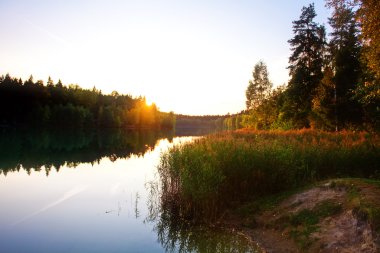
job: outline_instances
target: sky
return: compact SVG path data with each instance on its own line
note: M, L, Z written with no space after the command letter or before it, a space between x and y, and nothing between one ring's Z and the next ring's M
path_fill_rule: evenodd
M245 109L245 91L251 78L254 65L261 59L267 64L270 78L275 87L288 82L288 61L291 51L287 42L292 36L292 21L299 19L301 8L313 2L304 0L228 0L86 0L31 0L27 1L9 0L0 0L0 76L8 73L13 77L19 77L26 79L32 74L35 81L41 79L46 83L49 76L56 82L61 79L64 84L77 84L84 88L96 87L106 94L116 91L134 96L145 96L148 102L155 102L160 110L192 115L209 115L235 113ZM317 16L316 21L326 25L329 13L323 0L314 0Z

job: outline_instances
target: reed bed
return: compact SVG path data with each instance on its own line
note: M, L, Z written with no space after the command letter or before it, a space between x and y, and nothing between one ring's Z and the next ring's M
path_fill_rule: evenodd
M225 211L245 202L267 195L293 189L326 178L347 177L380 178L380 136L364 132L345 132L334 133L311 130L269 131L238 130L231 132L225 132L207 136L189 143L175 146L162 155L158 169L161 181L161 195L163 206L168 207L174 216L182 219L199 222L212 222L221 218Z

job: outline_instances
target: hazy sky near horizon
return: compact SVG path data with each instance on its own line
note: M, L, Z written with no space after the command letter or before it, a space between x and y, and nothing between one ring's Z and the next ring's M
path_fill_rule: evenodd
M113 0L105 1L87 0L60 0L56 1L40 0L21 1L15 0L0 0L0 75L8 73L12 76L26 79L32 74L35 80L41 79L46 81L50 75L56 83L60 77L64 84L77 84L85 88L97 87L107 94L115 90L120 93L146 96L148 101L155 102L161 110L194 115L235 113L245 109L245 91L252 76L253 66L260 60L266 61L273 85L280 85L288 81L287 65L290 52L288 41L292 36L292 21L299 18L302 7L313 2L304 0L229 1L221 0L208 1L194 0ZM326 25L329 12L324 6L324 0L315 0L315 5L318 22Z

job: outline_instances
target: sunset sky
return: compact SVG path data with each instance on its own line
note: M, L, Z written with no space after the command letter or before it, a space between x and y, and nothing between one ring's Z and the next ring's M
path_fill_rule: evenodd
M299 18L301 8L312 2L303 0L230 1L172 0L120 0L98 1L90 0L34 1L0 0L0 75L8 73L12 76L27 79L31 73L36 80L41 79L46 81L50 75L56 83L60 77L64 84L74 83L86 88L96 87L106 94L116 90L120 93L146 96L148 101L154 101L161 110L194 115L235 113L245 109L245 92L254 64L263 59L267 64L272 82L276 85L286 83L288 79L287 68L290 51L288 41L292 36L292 21ZM317 0L315 4L318 22L326 25L329 12L324 6L324 0Z

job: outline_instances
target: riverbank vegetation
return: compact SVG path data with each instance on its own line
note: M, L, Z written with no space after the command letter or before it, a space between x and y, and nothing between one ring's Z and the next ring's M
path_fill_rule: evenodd
M173 217L196 222L214 222L221 218L226 210L236 207L247 201L251 201L257 198L303 186L326 178L347 177L380 178L380 139L378 135L361 132L350 132L346 131L335 133L312 130L268 131L240 130L240 131L220 133L204 137L182 145L177 145L162 155L161 162L158 167L161 183L161 197L164 206L170 207Z
M160 112L155 104L147 105L145 97L138 97L134 98L129 95L122 95L115 91L108 95L102 94L102 92L94 87L92 90L84 89L77 85L64 86L60 80L55 84L49 76L46 86L42 80L34 81L32 75L28 80L24 81L18 78L14 78L8 74L0 77L0 125L12 127L45 127L68 128L121 128L119 127L138 129L144 128L157 129L173 129L175 125L175 117L174 113L168 113Z
M380 65L379 50L380 40L377 34L380 28L380 21L379 17L380 9L376 1L346 0L327 0L326 4L333 13L328 22L332 31L327 35L325 26L319 24L315 21L316 13L313 4L303 7L299 19L293 22L293 37L288 40L291 50L289 58L289 83L274 88L270 80L267 66L263 61L259 61L254 68L246 92L246 110L225 119L224 124L225 128L232 130L246 127L258 129L294 129L311 128L335 131L346 129L356 130L379 131L380 127Z
M285 195L327 179L339 180L343 178L380 179L380 84L379 38L376 34L380 28L379 5L374 1L326 0L327 6L333 11L329 23L331 31L328 38L325 27L315 22L316 13L313 4L303 7L299 19L293 22L293 36L289 41L291 52L288 65L290 79L287 84L273 88L265 62L259 61L254 68L246 92L246 110L223 119L224 128L232 131L207 136L172 148L162 155L158 170L160 178L161 219L188 224L224 224L230 222L228 215L249 206L248 226L256 227L256 217L275 196ZM317 204L283 215L280 205L272 205L278 212L271 210L270 215L263 218L259 229L253 238L265 237L263 231L275 236L262 239L270 247L275 244L280 245L273 252L286 248L291 238L299 247L283 251L290 252L303 251L317 245L311 252L318 252L327 245L332 245L343 252L346 246L353 253L370 245L373 250L367 252L377 252L378 245L379 198L369 198L368 205L361 205L360 198L353 197L354 201L349 200L354 191L346 185L332 190L339 197L320 199L313 197L308 202ZM340 224L363 224L367 226L359 236L356 225L345 227ZM302 205L302 201L290 204L289 210ZM368 244L363 242L363 234L368 234ZM313 244L313 238L322 238L320 243ZM245 217L237 215L234 220L243 221ZM344 235L338 238L345 243L339 244L337 234ZM360 243L354 245L348 241L352 240ZM318 227L326 230L319 234ZM234 228L242 228L236 222ZM377 185L372 190L379 192ZM284 245L276 243L282 240ZM366 186L359 189L366 191Z

